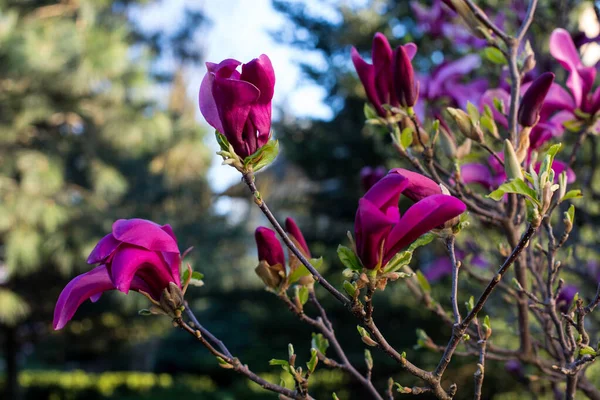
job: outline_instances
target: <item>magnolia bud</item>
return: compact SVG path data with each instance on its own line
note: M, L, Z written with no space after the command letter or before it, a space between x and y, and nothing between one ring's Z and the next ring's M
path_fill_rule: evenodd
M479 126L479 124L475 124L467 113L460 109L448 107L446 110L454 120L458 126L460 132L467 138L471 139L476 142L483 143L484 139L484 135L483 132Z
M553 82L555 75L549 71L540 75L531 85L525 93L522 99L518 112L518 123L525 127L532 127L538 123L540 111L543 105L546 96Z
M393 68L394 74L394 87L398 101L404 107L413 107L416 102L418 95L418 85L415 84L414 77L414 71L409 57L404 47L402 46L398 46L395 51Z
M520 162L518 160L517 156L511 143L508 139L505 139L504 144L504 165L506 174L509 179L523 179L523 174L521 168Z
M451 159L455 159L457 155L457 149L456 144L454 139L447 130L442 127L440 127L439 141L441 146L442 150L447 157Z
M265 261L263 259L255 269L256 274L260 277L267 287L274 289L278 287L283 279L282 275L284 275L284 269L281 264L277 264L273 266L271 266Z

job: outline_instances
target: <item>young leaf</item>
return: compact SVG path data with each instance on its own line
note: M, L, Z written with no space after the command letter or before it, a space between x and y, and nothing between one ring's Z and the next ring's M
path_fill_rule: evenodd
M301 286L303 287L296 287L296 296L299 300L300 304L305 305L308 300L309 295L309 291L307 287L305 286Z
M318 354L317 349L313 348L311 348L311 356L310 360L306 364L308 369L311 373L314 372L315 369L318 363L318 359L317 354Z
M531 188L521 179L513 179L512 181L503 183L503 184L487 196L487 197L491 198L496 201L501 200L505 194L510 193L514 193L523 195L539 206L540 204L537 198L536 192Z
M272 163L277 156L279 152L279 145L277 140L269 140L265 145L260 148L253 154L249 156L244 159L244 166L251 166L255 172Z
M368 349L365 349L364 354L365 362L368 370L372 370L373 368L373 359L371 353Z
M326 352L329 346L329 341L321 334L312 333L311 347L316 349L321 353L326 356Z
M503 54L500 50L494 47L486 47L483 51L483 55L486 59L495 64L502 65L506 64L507 63L506 59Z
M413 141L413 128L409 126L403 129L401 135L400 142L403 148L405 149L409 148Z
M431 287L427 279L420 270L416 272L416 276L419 283L419 284L424 292L429 293L431 292Z
M567 192L561 200L562 201L564 201L570 199L583 197L582 191L578 189L574 189Z
M362 271L362 265L359 259L353 251L349 248L340 244L337 249L337 253L340 260L345 267L355 271Z
M376 111L369 103L365 103L364 106L363 110L366 120L374 119L378 118L377 112Z

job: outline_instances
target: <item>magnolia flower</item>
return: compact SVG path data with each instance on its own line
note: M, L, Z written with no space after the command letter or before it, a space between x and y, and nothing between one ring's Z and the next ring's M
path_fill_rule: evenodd
M218 64L207 62L206 65L208 70L201 84L199 95L199 102L200 110L207 122L226 137L236 153L242 159L253 154L261 147L267 143L270 137L272 102L274 92L275 76L270 59L265 54L243 65L241 73L235 69L242 63L233 59L227 59Z
M573 285L565 285L561 290L558 295L556 299L556 306L559 311L563 313L567 313L569 308L571 305L577 292L579 291L577 287Z
M531 127L537 124L540 118L540 112L547 94L554 80L555 75L551 72L547 72L542 74L531 83L525 92L519 106L518 113L518 123L525 127Z
M412 73L412 66L409 68L405 58L411 61L416 52L417 48L413 43L409 43L403 46L399 46L395 51L393 51L386 37L380 33L376 33L373 40L372 53L372 64L368 64L360 55L356 48L352 47L351 55L354 66L365 90L368 99L375 109L378 115L385 117L387 113L382 105L388 105L398 107L400 103L396 93L395 84L398 85L403 80L398 75L394 69L396 65L400 65L408 73ZM400 49L404 49L401 55L402 59L400 63L394 62L396 55ZM406 86L403 92L410 86ZM410 100L408 97L405 101Z
M461 201L451 196L443 194L441 188L433 181L419 174L402 169L394 169L378 182L360 199L355 221L356 252L366 269L377 269L383 266L399 251L410 244L420 236L432 229L442 226L465 211L466 207ZM401 194L416 203L401 216L398 204Z
M74 278L62 291L56 304L53 325L55 330L62 329L73 316L80 305L88 299L95 303L104 291L118 290L127 294L131 290L142 292L158 302L164 290L172 284L181 289L180 272L181 259L175 235L169 225L161 226L151 221L140 219L121 220L116 221L112 227L112 232L101 239L88 257L87 264L100 264L95 268Z
M446 276L449 276L452 272L452 263L449 257L446 255L436 259L426 266L423 273L429 282L434 282L439 280ZM479 268L486 268L489 266L489 262L483 255L475 255L470 259L470 264ZM463 261L468 255L463 251L456 248L455 254L458 261Z

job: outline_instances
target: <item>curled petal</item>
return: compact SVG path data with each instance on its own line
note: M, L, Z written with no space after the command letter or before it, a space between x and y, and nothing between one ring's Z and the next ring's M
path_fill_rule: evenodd
M432 195L441 194L441 188L436 182L418 173L401 168L397 168L390 171L390 174L396 174L408 179L408 184L402 193L414 202L418 201Z
M115 222L112 227L113 231L113 235L115 239L122 242L139 246L152 251L162 251L166 252L179 253L177 243L172 235L168 231L170 227L166 228L162 227L154 222L142 219L120 219Z
M398 203L402 192L406 189L409 184L408 180L404 177L398 174L394 174L390 173L380 180L367 191L363 198L369 201L369 203L381 210L383 214L387 215L391 218L398 219L399 217Z
M374 67L363 60L356 48L353 47L351 51L351 56L353 63L366 94L369 101L377 111L378 115L383 116L386 114L378 97L376 88L375 87L375 71Z
M112 233L103 237L98 243L92 251L89 256L87 260L87 264L93 264L101 262L107 259L117 248L121 242L113 237Z
M410 244L415 241L418 237L432 229L442 225L446 222L463 213L466 209L466 205L458 199L451 196L439 194L427 197L410 207L390 232L386 240L383 264L387 263L396 253Z
M259 89L260 94L255 104L251 107L249 115L256 130L268 138L271 126L271 114L272 110L271 103L274 94L275 74L270 59L264 54L258 58L253 60L248 63L243 65L240 79L249 82Z
M54 312L53 327L56 331L62 329L73 316L78 308L84 301L93 297L97 300L100 294L106 291L114 289L112 282L104 265L100 265L92 270L76 277L68 283L61 293L56 304Z
M396 100L393 96L392 56L393 52L392 49L386 37L379 32L375 34L373 41L372 54L372 59L374 70L374 78L377 95L380 103L385 104L397 105Z

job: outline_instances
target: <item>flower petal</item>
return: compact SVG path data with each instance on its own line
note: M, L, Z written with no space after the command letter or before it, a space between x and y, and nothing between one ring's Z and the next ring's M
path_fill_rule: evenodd
M115 222L112 227L114 238L120 241L142 247L149 250L156 251L162 251L175 253L179 253L177 243L173 237L159 225L151 221L140 219L120 219Z
M378 263L382 244L384 239L388 234L397 220L386 215L374 204L365 198L360 198L359 205L355 220L355 234L357 253L365 268L370 269L374 269Z
M482 164L478 163L469 163L461 165L461 177L464 183L468 184L472 183L476 183L481 185L486 189L491 189L495 182L488 167Z
M208 123L221 133L223 133L223 126L220 119L213 93L213 85L215 77L218 76L222 78L238 77L239 73L235 70L240 63L239 61L232 59L227 59L218 64L206 62L207 72L202 81L199 93L199 106L202 114Z
M115 255L111 263L109 272L115 287L124 293L128 293L131 287L133 281L136 276L144 280L151 289L153 296L159 296L161 291L168 286L169 282L175 282L175 278L171 274L170 267L165 262L160 253L131 246L122 246Z
M378 32L374 36L372 48L372 60L374 68L374 81L377 94L379 101L383 104L397 105L392 97L393 93L392 58L392 49L385 35Z
M305 239L301 231L294 220L294 219L288 217L285 222L286 230L288 234L292 236L301 247L303 251L306 256L311 257L310 251Z
M555 59L571 74L567 81L567 85L573 94L575 103L578 107L582 105L584 94L584 80L580 74L579 69L582 65L580 56L569 33L565 30L561 28L557 28L552 33L550 37L550 52ZM587 81L590 74L584 72Z
M466 208L465 204L457 198L451 196L439 194L427 197L415 204L406 211L400 220L393 228L390 232L386 240L385 250L383 264L387 262L399 251L413 242L420 236L428 231L441 225L464 212Z
M351 54L352 61L363 86L368 99L380 116L385 116L386 114L378 97L375 85L375 71L374 67L363 60L356 48L352 47Z
M109 290L113 290L114 286L110 278L105 265L101 265L88 272L77 276L68 283L61 293L56 304L54 312L53 326L54 330L60 330L71 320L78 308L84 301L93 297L97 300L98 296L103 292Z
M408 187L409 183L406 178L398 174L389 173L369 189L363 197L376 207L382 211L382 213L397 220L399 217L398 203L402 192Z
M272 110L271 103L274 94L275 76L272 64L268 56L263 54L259 57L242 66L241 80L249 82L259 89L260 93L255 105L251 107L249 115L252 121L254 126L262 136L268 138L271 126L271 114Z
M87 264L93 264L98 263L103 261L111 255L121 242L119 240L115 239L112 233L110 233L102 238L97 244L90 254L87 260Z
M442 193L440 186L432 180L418 173L401 168L391 169L390 174L397 174L407 179L409 183L401 193L414 202L416 202L426 197Z

